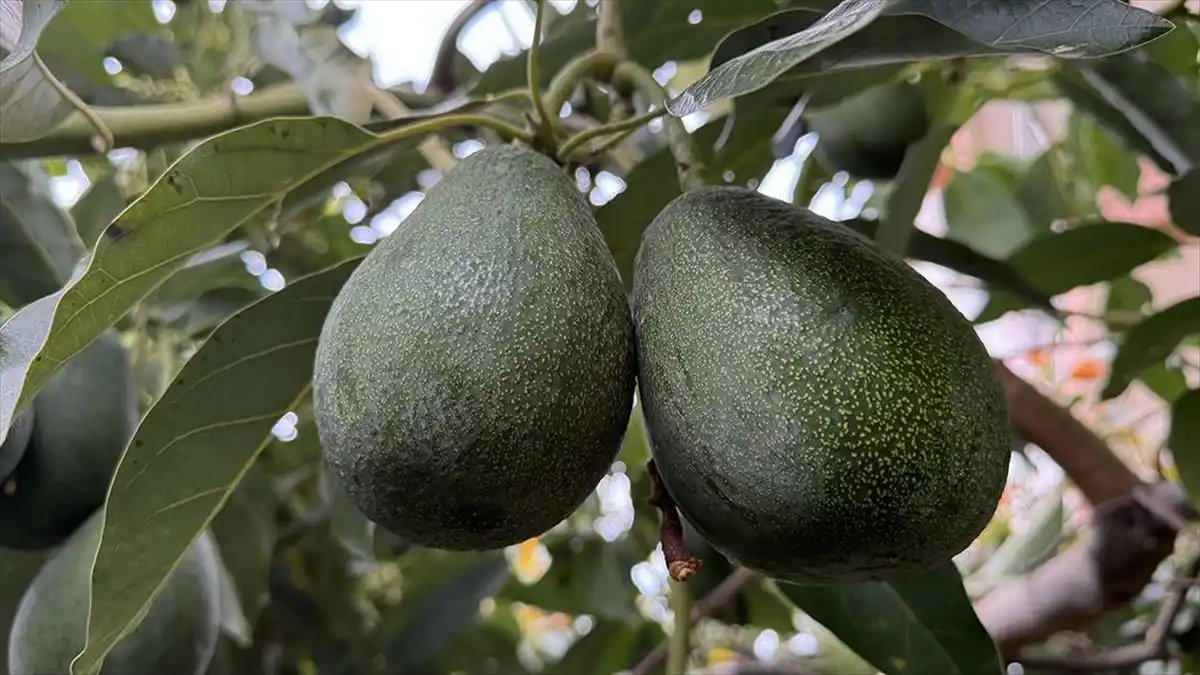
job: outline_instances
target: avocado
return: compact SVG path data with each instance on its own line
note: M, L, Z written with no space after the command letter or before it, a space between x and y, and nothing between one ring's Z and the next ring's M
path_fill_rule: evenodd
M139 420L137 391L128 350L120 343L120 333L109 330L65 364L45 385L31 403L33 429L26 450L0 491L0 547L25 550L44 549L60 544L103 503L114 470Z
M803 583L879 580L923 570L945 561L965 548L990 520L1006 482L1010 456L1009 423L1005 398L991 359L974 330L943 293L905 263L852 230L803 209L744 188L723 185L684 193L663 209L647 229L636 258L632 301L638 348L639 386L653 458L668 492L697 531L728 558L779 580Z
M156 596L139 626L118 641L106 658L100 675L143 675L147 673L204 674L213 655L219 634L219 561L210 535L206 531L188 550ZM66 675L73 659L85 646L92 566L103 527L103 511L96 511L54 554L29 585L20 601L9 638L8 668L11 675Z
M562 169L546 156L517 146L495 146L468 156L428 192L400 229L376 245L345 283L327 315L315 354L313 386L314 417L327 462L353 503L373 522L414 545L449 550L491 550L514 544L547 531L572 513L594 489L616 458L631 411L635 379L632 320L622 281L586 201Z
M869 88L832 106L818 110L808 118L808 127L819 135L813 156L823 168L831 174L843 170L855 178L874 180L892 180L898 175L908 148L926 135L930 127L930 117L922 94L916 86L902 81L893 81Z
M4 442L0 442L0 482L8 477L20 462L24 455L34 430L33 410L30 406L13 421Z

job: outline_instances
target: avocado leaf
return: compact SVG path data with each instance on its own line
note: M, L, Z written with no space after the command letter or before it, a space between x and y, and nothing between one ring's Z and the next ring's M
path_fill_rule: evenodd
M855 67L855 62L879 65L891 59L904 60L982 56L1012 53L1045 53L1068 58L1093 58L1121 52L1158 37L1171 29L1173 24L1151 12L1129 6L1117 0L1102 0L1071 12L1038 0L1013 0L1001 3L976 3L969 12L950 0L843 0L835 6L808 9L820 17L804 17L799 9L770 18L776 27L766 41L738 38L746 46L736 55L719 64L715 58L709 72L667 103L668 112L681 118L720 99L758 91L785 75L804 68L827 71ZM898 36L922 35L921 47L915 50L909 37L903 48L890 53L886 45L897 45ZM919 15L923 25L916 31L910 21L894 21ZM940 35L930 23L944 27L946 35ZM867 59L861 48L873 53L874 58Z
M383 617L384 624L398 624L399 628L380 650L390 672L420 672L420 667L428 664L452 638L469 626L478 615L480 602L496 594L509 576L509 565L502 552L493 551L481 554L454 555L453 563L449 560L420 560L420 571L440 578L428 580L423 573L420 583L407 584L418 596L396 606L393 616ZM438 570L449 573L437 574Z
M24 407L58 369L186 264L189 259L289 196L307 193L321 194L375 159L415 145L415 139L372 134L339 119L321 117L267 120L235 129L199 143L158 178L140 198L107 227L94 248L63 288L22 308L0 327L0 442L17 411Z
M1173 404L1171 414L1171 424L1167 442L1167 446L1170 450L1181 481L1193 505L1200 507L1200 389L1192 389L1180 396Z
M996 647L975 613L954 563L948 562L930 571L897 581L805 586L778 582L779 590L805 613L828 629L850 648L886 675L906 675L910 673L938 673L944 675L998 675L1004 672Z
M87 646L72 665L75 675L97 672L105 655L152 601L160 583L178 564L185 552L223 506L272 435L272 429L285 414L295 409L310 390L314 352L325 317L341 287L362 258L293 281L280 291L244 309L217 328L189 361L141 422L114 475L107 498L103 537L94 566Z
M1176 247L1175 241L1168 235L1157 229L1129 223L1100 221L1081 224L1059 232L1048 232L1033 239L1008 257L1007 262L1022 278L1026 279L1042 294L1052 297L1082 286L1123 278L1136 268L1155 259ZM982 323L998 318L1007 312L1022 309L1027 304L1007 294L994 294L976 321Z
M1178 302L1146 318L1126 331L1112 363L1108 381L1100 394L1103 400L1108 400L1120 395L1142 371L1149 367L1163 362L1186 337L1200 333L1200 297L1193 297Z

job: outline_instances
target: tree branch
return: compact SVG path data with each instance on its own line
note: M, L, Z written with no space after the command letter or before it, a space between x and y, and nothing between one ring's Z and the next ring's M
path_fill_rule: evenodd
M457 40L460 35L478 14L495 0L472 0L456 17L448 27L439 46L431 72L429 84L444 94L454 91L458 86L457 75L455 71L455 60L458 54Z
M1136 667L1145 662L1170 656L1168 642L1174 622L1183 607L1187 593L1196 582L1196 577L1200 572L1200 557L1196 557L1190 564L1183 578L1175 581L1173 591L1162 603L1155 621L1147 630L1143 641L1096 654L1058 658L1035 656L1022 657L1019 662L1028 670L1045 669L1075 673L1098 671L1125 670Z
M1064 471L1094 507L1092 531L1088 537L1028 574L998 587L976 603L976 612L1006 660L1019 660L1022 647L1038 643L1060 631L1085 628L1138 595L1160 563L1171 553L1179 524L1194 515L1182 490L1167 481L1147 486L1113 452L1110 447L1070 413L998 363L1013 423L1024 437L1040 446Z
M1001 363L996 364L1006 396L1011 417L1018 430L1024 438L1042 448L1064 471L1080 490L1089 503L1097 505L1129 493L1144 483L1112 452L1105 442L1079 421L1068 411L1035 389Z
M273 117L309 114L307 97L297 85L290 83L264 89L245 98L230 95L189 102L123 107L93 107L92 111L112 133L115 148L150 149L161 145L214 135L233 127ZM35 140L21 143L0 143L0 158L7 159L69 155L90 155L98 152L91 141L96 132L92 121L78 113L74 113L47 135Z
M711 615L721 608L733 602L747 585L761 576L757 573L743 567L738 567L720 584L709 593L693 604L690 617L693 624ZM663 662L668 653L668 643L662 643L644 657L627 675L648 675Z

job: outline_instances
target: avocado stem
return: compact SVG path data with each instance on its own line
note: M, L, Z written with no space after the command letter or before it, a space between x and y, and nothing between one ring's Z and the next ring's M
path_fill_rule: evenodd
M650 505L660 511L660 539L667 568L672 579L677 582L684 582L694 575L700 564L699 560L688 555L684 541L682 522L675 502L665 488L654 461L647 461L647 470L651 479Z
M545 8L546 0L536 0L536 8L532 40L527 56L526 72L532 106L537 117L537 127L534 135L552 148L555 144L555 127L557 112L549 110L542 95L539 68L539 59L540 47L545 17Z

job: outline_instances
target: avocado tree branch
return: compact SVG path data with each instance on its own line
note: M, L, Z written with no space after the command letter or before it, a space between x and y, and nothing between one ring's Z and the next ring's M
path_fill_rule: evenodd
M1002 365L997 364L1014 424L1025 438L1037 444L1059 465L1094 507L1092 527L1088 537L1024 576L997 587L976 603L976 612L1007 661L1021 660L1023 647L1038 644L1059 631L1085 629L1100 618L1136 597L1150 580L1156 568L1172 552L1179 522L1194 515L1183 492L1175 485L1164 481L1149 486L1138 478L1105 443L1076 418ZM1159 512L1175 513L1176 517L1164 519Z
M186 102L124 107L92 107L92 111L112 133L114 148L150 149L165 144L209 136L237 126L277 116L309 114L308 100L304 92L293 82L265 88L244 98L231 95ZM47 135L35 140L17 143L0 143L0 159L10 159L68 155L90 155L98 152L92 141L97 129L91 120L76 111Z
M596 42L598 49L612 54L623 60L628 59L628 51L625 44L620 15L621 0L604 0L598 3L597 11L598 13Z
M1200 556L1192 561L1183 577L1174 582L1172 592L1161 604L1154 623L1148 628L1142 641L1099 653L1057 658L1053 657L1029 656L1021 657L1021 664L1027 670L1049 670L1057 672L1078 673L1101 671L1126 670L1134 668L1145 662L1170 656L1168 642L1174 622L1184 606L1187 593L1197 582L1196 576L1200 573Z
M447 29L439 46L429 80L431 85L444 94L454 91L458 86L457 75L455 71L455 59L458 54L457 41L460 35L482 10L495 0L472 0L455 18Z

